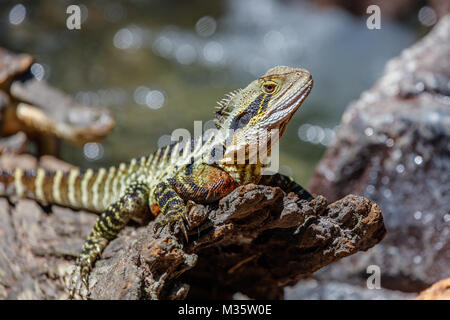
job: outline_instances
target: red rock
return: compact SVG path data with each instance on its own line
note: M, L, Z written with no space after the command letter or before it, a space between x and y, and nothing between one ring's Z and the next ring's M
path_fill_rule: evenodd
M415 299L418 300L450 300L450 278L448 278L440 281L432 285L432 286L425 290L420 293Z

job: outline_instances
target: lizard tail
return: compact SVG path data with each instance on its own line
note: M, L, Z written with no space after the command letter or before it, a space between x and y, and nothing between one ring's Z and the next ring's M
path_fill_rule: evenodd
M90 169L83 171L77 168L72 169L68 171L49 171L39 168L36 170L25 170L18 168L11 170L0 170L0 196L15 196L33 199L44 204L57 204L78 209L83 209L96 212L101 212L111 203L120 191L120 182L121 175L116 173L116 169L113 167L108 170L104 169L94 170Z

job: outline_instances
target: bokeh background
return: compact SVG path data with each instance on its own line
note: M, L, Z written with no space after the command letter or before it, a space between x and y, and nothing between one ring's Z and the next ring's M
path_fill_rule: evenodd
M315 86L310 96L292 120L287 132L281 143L281 172L292 176L306 186L316 164L334 136L345 107L366 89L371 87L382 72L386 62L422 37L437 22L437 13L432 1L383 1L346 1L343 8L341 1L247 0L197 1L157 1L139 0L119 1L97 0L76 2L82 7L82 30L67 30L66 25L66 9L73 1L54 0L12 1L2 0L0 4L0 45L17 52L26 52L38 57L31 71L38 77L74 96L78 102L93 106L105 106L114 113L117 125L113 133L100 144L91 143L79 148L63 144L61 157L66 161L85 167L108 165L146 154L170 142L170 134L176 128L188 128L192 133L194 120L202 120L206 128L212 124L214 105L227 92L246 85L271 67L278 65L300 66L311 71L315 81ZM382 8L382 29L370 31L366 26L366 6L379 3Z

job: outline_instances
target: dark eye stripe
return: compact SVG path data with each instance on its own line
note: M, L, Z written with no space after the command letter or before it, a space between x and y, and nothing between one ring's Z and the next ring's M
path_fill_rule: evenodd
M264 111L267 107L270 100L272 96L273 95L267 95L264 99L264 100L261 106L260 105L260 109L258 113L260 113Z
M230 129L236 130L244 127L249 122L251 118L258 114L259 109L265 95L265 94L262 93L245 109L243 113L240 114L232 120L232 122L230 125Z

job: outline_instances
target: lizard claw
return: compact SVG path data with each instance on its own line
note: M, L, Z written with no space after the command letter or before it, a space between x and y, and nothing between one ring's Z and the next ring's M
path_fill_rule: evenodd
M71 300L75 298L75 296L85 297L89 293L88 276L88 272L86 272L86 268L84 268L80 262L77 262L73 269L70 277L68 286L69 294L69 299ZM83 285L85 290L82 290Z
M163 217L160 221L155 223L153 229L154 232L156 236L160 236L159 235L162 229L163 228L167 225L170 233L173 234L179 229L182 233L187 243L188 241L188 235L187 231L189 226L189 222L187 220L185 215L183 214L178 214L175 216Z

